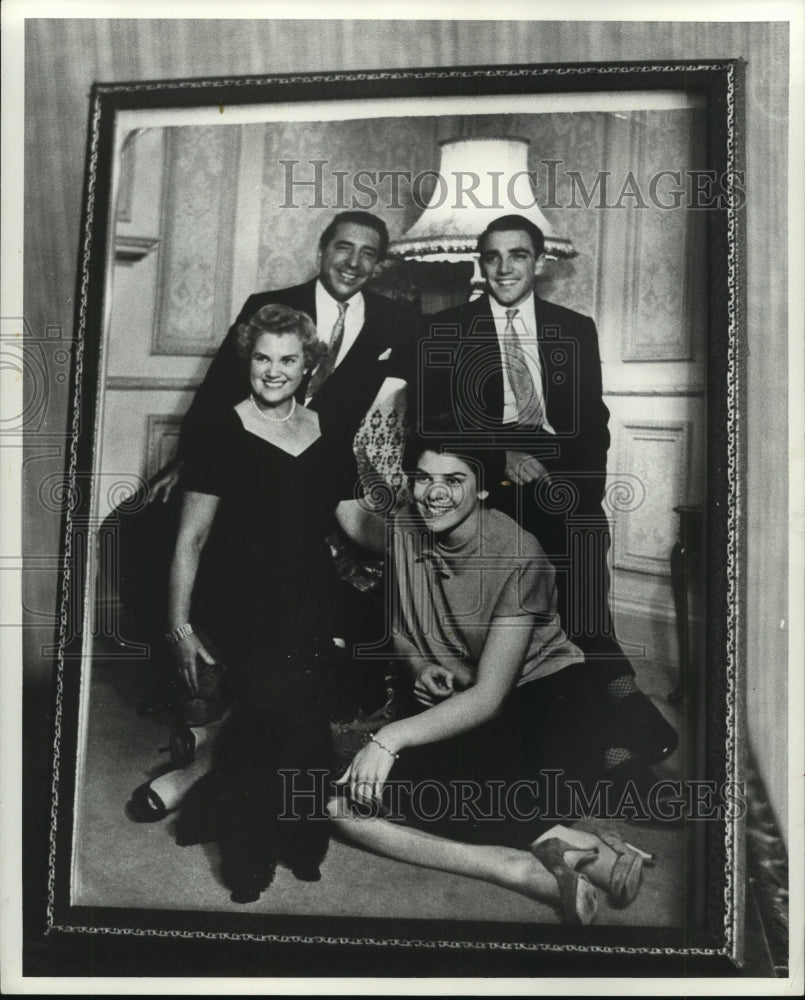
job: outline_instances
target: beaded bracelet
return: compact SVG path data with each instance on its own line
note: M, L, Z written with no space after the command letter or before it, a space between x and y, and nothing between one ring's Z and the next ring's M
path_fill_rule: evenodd
M165 634L165 638L170 645L175 645L184 638L194 633L192 625L188 622Z
M389 754L396 759L399 759L399 754L392 751L381 743L373 734L369 734L369 740L379 746L383 750Z

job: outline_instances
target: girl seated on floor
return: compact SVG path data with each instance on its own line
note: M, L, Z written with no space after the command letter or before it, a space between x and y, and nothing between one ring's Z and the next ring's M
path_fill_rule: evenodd
M387 857L496 883L533 898L558 904L566 922L588 924L597 907L594 884L607 889L612 905L626 905L636 897L647 856L594 822L584 821L571 827L554 825L566 806L570 779L587 793L605 774L601 765L607 745L607 712L579 649L568 640L559 623L554 569L534 538L503 513L483 506L494 454L464 447L446 419L440 440L409 435L403 465L411 476L412 504L394 517L389 532L393 653L410 668L415 698L425 709L388 723L371 736L341 777L327 811L342 837ZM350 516L366 519L369 532L373 515L352 506ZM361 528L352 523L344 525L354 536Z

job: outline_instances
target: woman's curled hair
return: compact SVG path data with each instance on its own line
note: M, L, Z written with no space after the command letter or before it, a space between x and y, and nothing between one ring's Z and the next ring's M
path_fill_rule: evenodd
M309 370L315 367L327 352L327 346L319 340L316 327L312 319L305 313L280 304L268 304L259 309L248 322L239 324L237 330L236 346L239 357L245 361L250 360L256 342L262 334L267 333L276 335L295 334L300 338L303 348L305 368Z

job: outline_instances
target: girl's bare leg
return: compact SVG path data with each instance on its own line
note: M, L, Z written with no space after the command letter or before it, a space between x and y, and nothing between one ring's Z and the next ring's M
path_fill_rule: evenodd
M556 879L530 852L501 846L476 845L454 841L380 818L355 816L341 796L328 802L328 812L337 830L346 839L380 855L412 864L489 882L517 892L533 899L556 905L560 897Z

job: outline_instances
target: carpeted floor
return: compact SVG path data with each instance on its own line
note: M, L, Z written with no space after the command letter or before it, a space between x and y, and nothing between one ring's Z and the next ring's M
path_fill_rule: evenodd
M89 690L87 749L79 776L80 785L76 850L73 871L73 901L75 905L263 913L559 924L559 916L553 908L494 885L387 860L333 840L318 883L300 883L287 871L279 868L273 885L257 902L243 906L232 902L219 877L217 853L212 846L178 847L172 839L173 818L141 825L127 818L125 807L133 787L165 770L168 756L158 751L167 744L168 731L165 721L154 715L137 715L137 705L147 689L143 666L121 661L94 663ZM657 857L655 866L644 869L643 886L635 902L623 911L610 908L601 892L596 924L678 928L684 922L684 829L639 824L640 830L628 829L628 838ZM662 696L668 687L665 675L641 677L641 685L678 729L683 721ZM659 767L662 777L677 777L684 765L686 739L681 738L679 750ZM625 830L627 823L612 824Z

